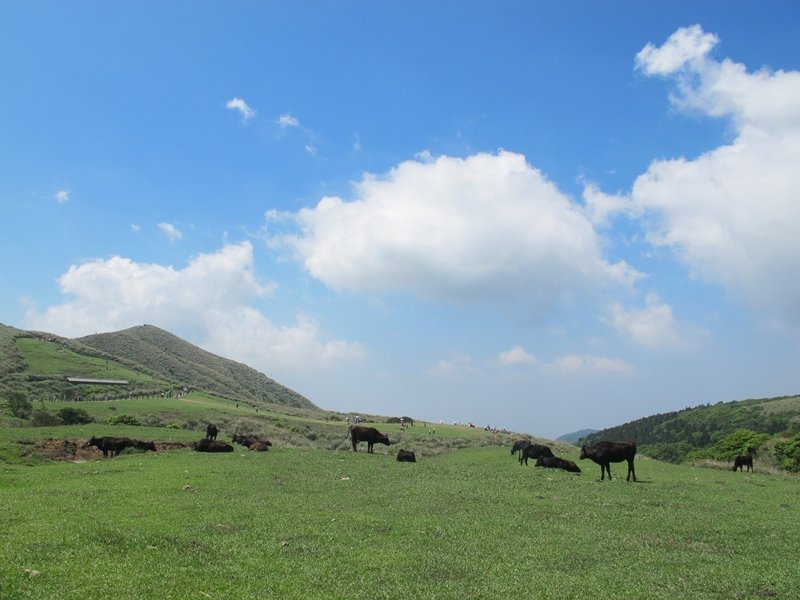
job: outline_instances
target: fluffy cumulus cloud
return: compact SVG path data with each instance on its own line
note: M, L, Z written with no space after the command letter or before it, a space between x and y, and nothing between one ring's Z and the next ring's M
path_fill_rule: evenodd
M646 299L646 306L642 309L625 309L619 304L614 304L606 321L611 325L621 334L644 346L653 347L676 346L681 342L676 321L670 306L662 302L656 294L649 294Z
M227 109L237 111L240 115L244 123L252 119L256 116L256 111L249 106L243 99L237 97L228 101L225 105Z
M626 204L589 188L586 202L600 221L616 209L643 216L649 243L672 249L696 277L724 286L731 294L769 312L770 317L797 325L800 321L800 245L796 242L800 225L800 204L797 200L800 177L800 72L761 70L749 73L745 66L729 60L716 61L709 54L719 39L696 26L676 31L660 48L649 44L637 55L637 66L644 74L661 76L674 84L671 99L677 108L728 119L734 131L733 141L693 158L679 158L655 161L635 182Z
M504 151L494 154L477 154L463 159L446 156L403 162L383 177L368 175L354 185L356 198L350 202L337 197L325 197L315 206L290 215L301 232L272 239L291 248L310 274L333 289L360 292L408 292L431 298L461 301L522 302L533 311L547 309L578 294L612 284L629 284L637 274L624 263L611 264L602 256L602 241L583 212L519 154Z
M92 260L71 267L58 281L62 292L71 299L42 311L30 310L26 316L29 328L75 337L97 332L118 330L142 323L158 325L192 341L215 353L244 362L265 372L277 365L290 367L315 365L360 358L365 352L359 344L340 340L325 340L317 323L310 317L299 317L295 323L286 327L274 324L253 306L254 302L271 294L275 286L260 284L255 273L252 245L248 242L223 246L218 252L198 255L182 269L156 264L139 263L120 256Z
M59 204L63 204L69 202L69 192L66 190L58 190L53 197Z

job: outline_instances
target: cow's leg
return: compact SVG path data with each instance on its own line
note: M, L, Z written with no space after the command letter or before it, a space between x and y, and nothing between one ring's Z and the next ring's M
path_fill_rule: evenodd
M368 441L368 453L373 453L373 443L370 441Z
M628 459L628 472L627 481L631 481L630 480L631 475L633 475L633 479L635 483L636 479L636 478L633 459Z
M357 442L355 438L352 441L352 447L354 452L357 452Z

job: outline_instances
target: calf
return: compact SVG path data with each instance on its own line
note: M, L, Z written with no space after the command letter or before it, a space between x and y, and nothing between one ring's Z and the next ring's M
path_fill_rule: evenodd
M206 439L212 440L216 440L219 430L214 424L208 424L206 432Z
M400 448L397 455L396 460L400 462L416 462L415 453L412 451L408 451Z
M545 445L532 443L522 449L520 462L524 461L525 465L528 465L528 458L537 459L540 457L552 457L554 456L550 448Z
M739 470L743 472L746 465L748 473L753 470L753 459L752 455L748 454L746 455L740 455L736 456L734 462L733 471Z
M129 447L134 447L141 450L145 451L151 451L156 452L157 450L154 442L152 441L131 440Z
M206 438L193 443L194 450L201 452L233 452L234 448L230 445L222 441L212 440Z
M618 462L627 461L628 465L628 469L627 482L633 475L633 480L636 481L636 477L634 467L634 460L636 452L636 445L632 442L613 442L603 441L591 446L582 446L580 457L581 460L588 458L601 466L601 480L603 480L607 470L610 480L612 479L610 469L610 462Z
M372 427L367 427L354 425L349 428L349 434L351 438L353 451L357 453L357 444L365 440L368 444L368 453L373 453L373 447L375 443L380 443L388 446L390 443L388 436L381 433L376 429Z
M553 468L562 469L569 472L581 473L581 469L572 461L556 457L549 457L541 456L537 458L536 467Z
M259 442L253 442L253 443L249 445L249 450L252 451L268 451L269 447L266 443L258 441Z

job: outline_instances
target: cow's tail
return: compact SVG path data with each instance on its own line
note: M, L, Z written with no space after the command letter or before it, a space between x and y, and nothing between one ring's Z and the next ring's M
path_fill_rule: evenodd
M352 433L352 429L353 425L349 425L348 428L347 435L346 433L345 439L350 438Z

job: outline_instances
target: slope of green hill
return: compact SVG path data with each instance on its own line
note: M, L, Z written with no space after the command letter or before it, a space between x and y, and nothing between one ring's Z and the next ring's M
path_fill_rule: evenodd
M0 324L0 396L15 392L24 394L32 401L53 399L96 398L101 395L117 396L150 394L165 390L186 387L254 405L274 404L303 409L320 410L308 399L247 366L215 355L199 348L170 333L150 325L131 328L123 331L70 339L49 333L20 330ZM130 384L124 387L96 384L77 387L67 381L68 377L127 380Z
M740 432L764 434L763 439L775 441L800 433L800 395L765 399L754 399L700 406L651 416L593 433L584 437L582 443L594 443L601 440L632 440L636 442L641 452L653 457L673 462L679 462L688 458L710 456L709 451L716 447L720 447L727 438L738 435L743 440L748 437Z

